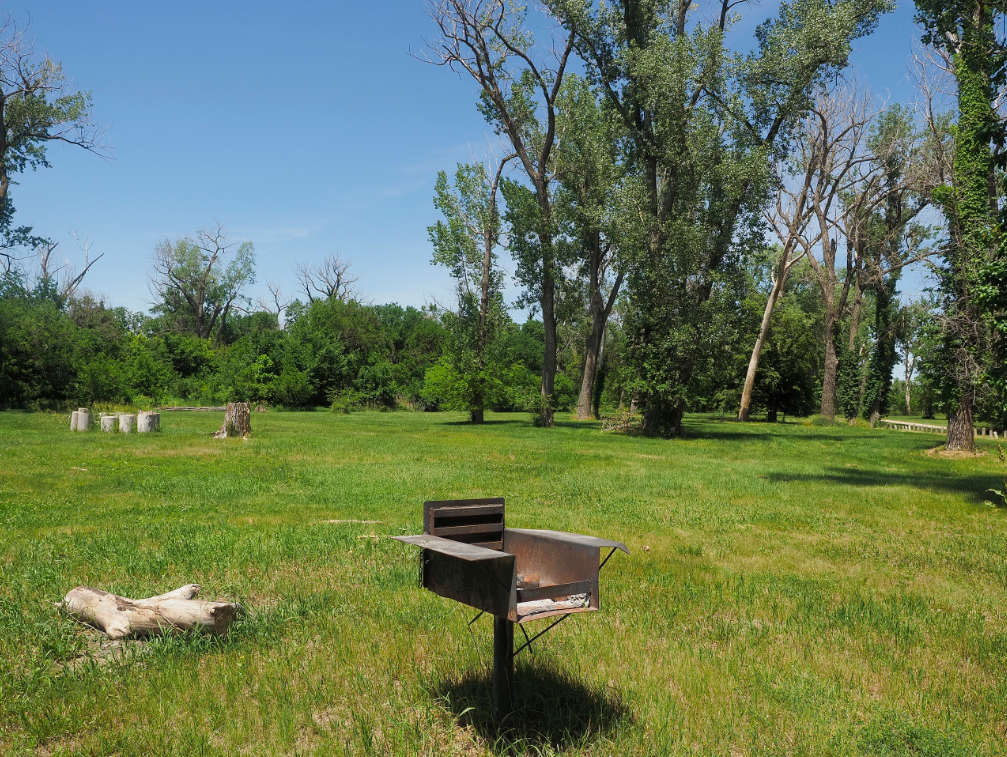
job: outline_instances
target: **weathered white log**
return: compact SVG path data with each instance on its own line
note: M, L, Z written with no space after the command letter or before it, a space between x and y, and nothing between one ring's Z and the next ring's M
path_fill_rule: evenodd
M141 412L137 416L137 433L144 433L157 431L159 427L159 413L151 412Z
M71 431L77 431L77 424L79 412L75 410L76 411L72 411L71 416L70 427Z
M101 428L101 432L111 433L117 431L118 425L118 417L114 415L103 415L100 420Z
M227 403L224 422L214 435L215 439L238 436L243 437L249 436L251 432L250 421L250 408L248 403Z
M153 634L194 629L201 632L224 635L237 616L240 606L236 603L203 601L194 599L202 588L194 583L164 594L140 600L129 599L97 589L81 586L70 591L64 598L63 607L75 619L103 631L111 639L120 639L129 636L145 636Z
M86 408L80 408L77 412L77 418L76 431L90 431L91 416L90 411Z
M119 416L119 429L121 433L132 433L135 427L138 415L125 413L121 413Z

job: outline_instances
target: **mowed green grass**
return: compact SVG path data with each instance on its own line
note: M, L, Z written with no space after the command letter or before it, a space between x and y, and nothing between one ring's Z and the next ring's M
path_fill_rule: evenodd
M469 426L458 413L254 413L252 439L213 441L219 414L164 413L158 435L73 434L62 415L0 413L0 754L161 755L457 754L712 755L990 755L1007 753L1007 511L984 504L988 487L1004 488L994 442L979 441L986 458L949 460L926 455L938 436L856 428L733 423L689 417L686 439L670 441L600 433L597 423L562 422L556 429L534 429L525 415L493 415L484 427ZM518 657L518 712L499 727L488 717L492 635L488 618L466 626L475 612L416 587L416 551L385 536L420 531L423 500L505 495L508 525L576 531L624 540L633 555L616 554L602 572L602 611L570 618ZM129 596L146 596L198 582L206 598L238 598L249 613L226 639L168 638L133 647L110 663L90 662L98 636L69 621L53 604L81 583ZM382 521L376 524L329 523L349 519Z

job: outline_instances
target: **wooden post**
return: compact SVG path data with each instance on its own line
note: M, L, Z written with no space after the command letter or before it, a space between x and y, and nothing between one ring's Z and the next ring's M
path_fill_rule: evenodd
M493 716L496 721L502 721L513 710L513 684L514 680L513 661L513 646L514 622L504 617L494 617L494 661L492 690L493 704Z

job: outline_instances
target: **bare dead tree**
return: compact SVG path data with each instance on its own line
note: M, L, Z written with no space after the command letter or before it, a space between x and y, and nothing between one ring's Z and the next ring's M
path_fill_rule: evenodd
M359 294L354 286L360 277L350 274L351 261L342 259L337 253L326 257L320 265L312 266L301 262L294 267L301 289L311 303L318 299L347 301L358 298Z
M861 148L867 135L868 126L874 115L869 96L844 85L819 95L807 122L808 136L797 158L801 163L815 166L815 174L809 191L808 202L814 217L811 227L816 227L813 233L798 240L803 249L822 292L825 312L825 358L820 413L831 419L835 416L836 383L838 360L835 345L835 327L846 307L852 281L855 275L855 265L852 246L847 245L846 274L841 282L836 267L839 244L833 232L838 232L843 209L841 198L848 193L860 178L859 167L870 160ZM821 259L816 257L816 243Z
M763 215L783 244L775 269L771 274L772 286L764 311L759 333L748 366L738 414L738 421L748 421L751 412L752 394L761 353L768 335L772 318L791 268L821 241L821 230L815 235L808 235L815 217L814 210L809 200L822 157L817 154L819 145L812 136L814 129L799 132L796 142L797 152L804 160L791 160L780 166L781 181L778 187L775 206ZM800 178L796 183L786 181L787 173L792 178Z
M68 301L74 298L81 283L93 265L104 256L103 252L92 259L91 254L92 244L87 236L82 240L76 231L70 231L71 235L77 243L79 248L83 254L83 266L78 273L73 263L66 263L65 268L65 274L58 284L59 295L62 300Z
M505 0L431 0L426 7L439 31L439 38L427 42L432 54L423 60L469 75L479 86L483 100L502 134L506 135L535 194L539 215L537 229L539 259L524 266L530 272L525 285L537 294L545 331L541 394L541 423L547 426L553 425L552 399L557 362L556 282L558 273L554 248L553 209L551 186L554 179L553 153L557 140L557 101L574 43L574 33L567 31L560 45L551 47L547 61L539 61L533 53L531 34L522 26L523 10Z
M268 280L266 284L269 293L268 297L260 295L257 301L260 310L267 312L276 316L278 324L281 323L282 316L290 304L291 300L284 298L281 286Z

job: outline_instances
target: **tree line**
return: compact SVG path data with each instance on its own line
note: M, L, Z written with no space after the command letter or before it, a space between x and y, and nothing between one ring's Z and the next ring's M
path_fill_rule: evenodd
M446 267L456 285L451 303L418 309L362 303L349 268L337 258L296 269L304 299L286 303L276 286L257 304L245 295L255 276L252 242L231 245L218 228L160 244L153 254L151 315L129 315L58 284L59 275L37 261L33 275L9 251L46 245L28 229L14 230L9 204L0 339L7 340L0 372L0 404L116 397L244 398L293 406L409 405L465 409L479 423L487 409L528 409L547 427L558 410L575 409L579 418L597 416L604 405L638 410L645 433L679 435L686 410L716 410L746 420L758 413L877 419L892 406L949 416L949 448L970 449L975 416L1003 427L1007 384L1007 257L1002 226L1004 44L997 32L1004 8L981 3L916 2L923 36L911 73L919 96L912 106L883 104L851 78L847 65L852 46L895 7L887 0L791 0L759 23L747 53L731 48L732 26L748 4L731 0L701 6L681 0L548 0L535 13L505 0L433 0L428 6L436 30L424 60L453 69L472 85L477 107L501 141L497 154L438 174L433 201L441 217L429 230L434 264ZM44 140L69 134L85 149L96 149L87 94L12 91L10 102L28 98L50 116L49 126L19 131L18 123L38 120L10 107L4 114L7 137L22 132L22 148L0 146L6 173L44 163ZM84 345L44 389L30 389L51 342L47 329L61 330ZM921 299L899 301L898 287L907 266L929 266L934 283ZM502 254L511 257L522 292L517 303L505 304ZM514 304L533 313L524 325L511 320ZM38 68L43 79L59 67L50 62Z

